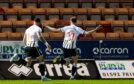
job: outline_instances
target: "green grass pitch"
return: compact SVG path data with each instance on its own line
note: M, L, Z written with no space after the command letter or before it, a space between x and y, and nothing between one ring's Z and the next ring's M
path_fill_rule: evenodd
M134 84L134 80L58 80L44 81L43 82L39 80L0 80L0 84Z

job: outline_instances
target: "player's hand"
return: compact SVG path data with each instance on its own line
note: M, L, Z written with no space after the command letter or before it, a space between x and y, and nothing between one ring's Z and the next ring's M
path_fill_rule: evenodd
M47 49L50 53L51 51L51 47L48 43L47 48Z
M99 26L95 28L100 29L102 28L102 25L99 25Z

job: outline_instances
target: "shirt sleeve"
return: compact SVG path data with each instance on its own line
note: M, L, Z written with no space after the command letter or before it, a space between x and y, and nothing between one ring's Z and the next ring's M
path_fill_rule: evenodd
M67 28L68 27L64 27L60 28L61 33L62 32L65 32Z
M83 28L78 27L76 28L77 30L80 34L84 34L85 30L81 29Z

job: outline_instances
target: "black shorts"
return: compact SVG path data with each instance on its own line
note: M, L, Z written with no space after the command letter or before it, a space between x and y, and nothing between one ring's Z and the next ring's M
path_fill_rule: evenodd
M26 47L25 50L26 57L30 57L35 58L41 55L42 55L40 50L38 49L40 48L34 47Z
M78 55L77 54L76 49L65 49L64 47L64 58L68 58L74 56Z

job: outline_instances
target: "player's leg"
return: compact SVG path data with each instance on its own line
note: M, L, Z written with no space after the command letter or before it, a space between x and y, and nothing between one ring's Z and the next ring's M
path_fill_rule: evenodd
M72 59L73 62L72 67L71 77L70 78L71 80L74 79L74 78L76 74L77 68L78 56L73 56Z
M45 70L46 70L45 66L44 57L43 58L42 53L41 48L40 50L38 46L36 49L37 53L35 54L39 56L37 57L36 58L36 59L39 63L38 69L39 67L39 71L41 74L41 80L43 81L48 80L52 80L48 78L45 76Z
M26 47L25 50L26 56L26 60L22 58L19 57L17 53L16 53L10 58L10 62L16 62L20 64L31 66L32 61L31 63L32 59L31 58L31 53L34 53L32 51L32 47Z
M76 49L72 49L70 52L70 53L72 56L72 63L73 61L72 66L72 70L70 79L73 80L76 74L77 68L78 56L76 54Z
M39 67L39 71L41 74L41 80L43 81L50 80L52 79L50 79L45 76L45 72L46 68L45 69L45 64L43 56L40 56L36 58L39 63L38 69Z
M26 66L30 67L32 64L32 58L30 57L26 57L25 59L26 63L27 61Z

